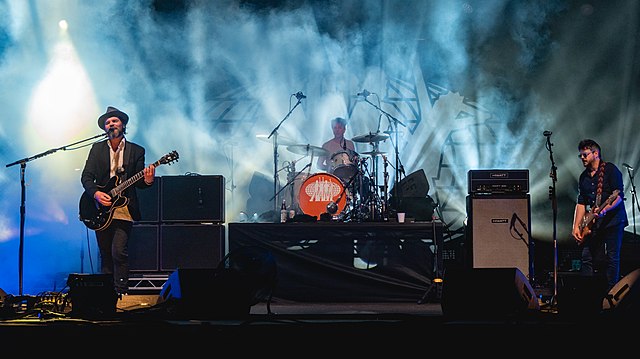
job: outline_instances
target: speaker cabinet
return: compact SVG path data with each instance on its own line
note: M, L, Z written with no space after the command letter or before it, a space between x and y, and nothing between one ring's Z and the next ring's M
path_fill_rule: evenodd
M129 263L130 271L159 271L159 225L134 224L128 244Z
M155 177L154 182L152 186L144 189L137 189L137 193L141 214L141 219L137 223L157 223L160 219L160 192L162 177Z
M520 316L540 310L539 302L533 289L526 277L518 268L488 268L470 269L463 269L447 270L444 276L443 288L441 305L444 315L450 318L469 318L500 319Z
M167 224L161 225L160 244L161 249L160 251L161 255L160 259L161 271L172 271L178 269L203 268L212 268L216 267L224 255L225 231L223 225L211 224L212 225L201 224L197 225L181 224Z
M225 186L225 181L223 176L217 175L199 175L197 176L164 176L162 181L161 192L161 217L163 222L194 223L208 222L217 223L223 223L225 220L225 194L224 190Z
M516 195L468 195L467 200L468 224L470 231L473 268L505 268L516 267L528 278L532 278L533 273L529 273L530 257L530 196L522 194Z
M111 274L72 274L67 277L67 284L70 288L71 312L71 317L89 319L100 319L113 317L116 313L117 295L113 285L113 278Z
M212 318L224 317L229 318L244 317L250 313L250 288L247 282L243 280L237 272L214 268L201 268L199 269L178 269L171 274L163 286L157 300L156 306L164 307L172 317L181 319Z
M603 300L602 305L603 310L608 314L612 314L619 318L632 319L637 320L640 315L640 282L640 269L637 269L626 275L617 283L609 291Z

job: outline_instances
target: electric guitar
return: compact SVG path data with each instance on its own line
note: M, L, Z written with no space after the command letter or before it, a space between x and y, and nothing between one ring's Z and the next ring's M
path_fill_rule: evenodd
M592 208L589 212L584 215L579 226L583 238L591 233L591 229L596 220L597 216L603 208L612 203L617 197L619 193L619 190L614 190L612 194L599 206L596 212L596 207Z
M112 204L109 206L103 206L85 191L81 196L79 204L79 219L90 229L97 231L103 230L109 226L112 220L115 209L125 206L129 203L129 199L121 194L123 191L144 177L144 171L140 171L133 176L121 183L118 176L111 177L106 185L102 186L98 186L98 190L110 194ZM169 164L178 160L179 156L176 151L172 151L153 163L152 166L157 167L162 164Z

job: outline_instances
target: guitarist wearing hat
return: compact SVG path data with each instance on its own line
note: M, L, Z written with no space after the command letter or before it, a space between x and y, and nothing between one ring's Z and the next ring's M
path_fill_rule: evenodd
M142 219L135 189L142 189L150 187L153 183L155 174L155 165L145 166L145 148L125 139L126 127L130 116L116 108L109 106L104 114L98 118L98 125L106 134L108 139L93 144L86 160L81 176L81 180L84 191L80 209L82 220L83 204L83 199L93 202L98 207L108 209L106 218L94 227L88 226L95 230L100 256L100 269L101 273L113 274L114 286L115 290L120 297L128 291L129 268L128 257L128 241L132 228L133 222ZM144 180L139 180L124 190L122 194L112 197L109 193L109 185L136 176L137 172Z
M574 213L573 228L572 234L578 245L582 247L581 258L581 273L587 275L602 275L606 277L609 290L620 280L620 254L624 229L629 224L624 204L623 195L624 191L621 171L612 162L605 162L602 158L600 146L594 140L584 139L578 144L579 156L585 169L580 175L578 185L578 195Z

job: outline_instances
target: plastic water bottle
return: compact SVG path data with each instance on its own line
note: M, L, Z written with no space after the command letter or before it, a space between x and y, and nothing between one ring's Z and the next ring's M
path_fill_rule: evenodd
M287 200L283 199L280 212L280 221L281 223L285 223L287 220L288 216L288 212L286 206L286 201Z

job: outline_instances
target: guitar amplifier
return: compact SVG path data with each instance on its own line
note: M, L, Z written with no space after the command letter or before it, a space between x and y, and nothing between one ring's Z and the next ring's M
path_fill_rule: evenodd
M223 176L219 175L198 175L194 176L163 176L161 184L160 197L160 210L162 222L183 223L200 223L204 222L221 223L225 222L225 180Z
M529 169L524 169L520 170L516 169L492 169L488 170L468 170L468 194L506 194L529 193Z

